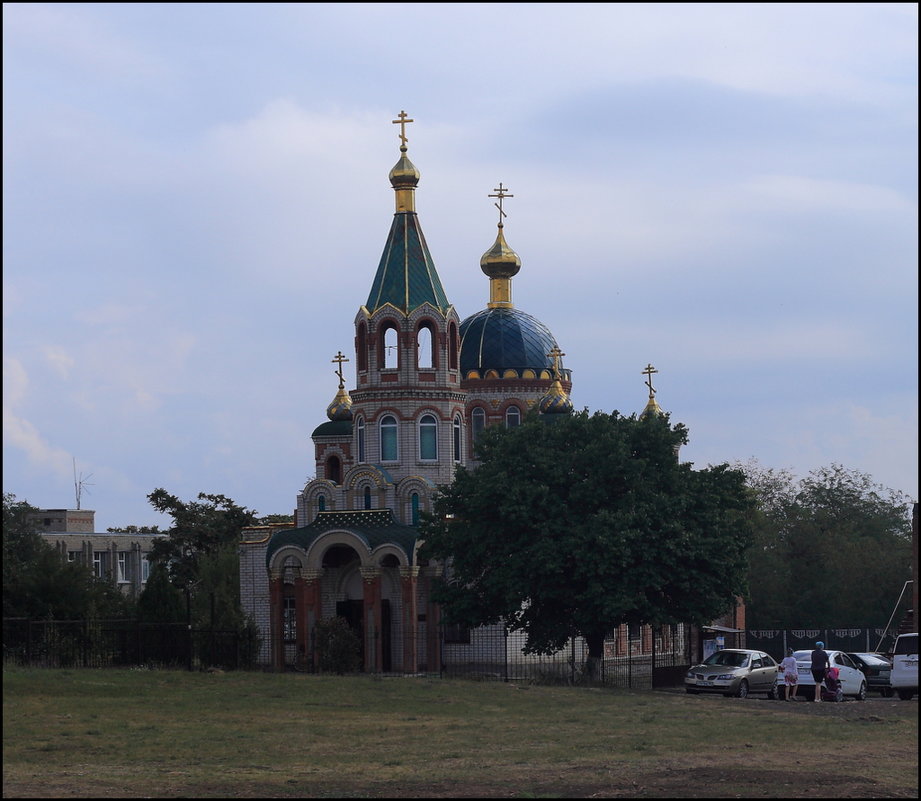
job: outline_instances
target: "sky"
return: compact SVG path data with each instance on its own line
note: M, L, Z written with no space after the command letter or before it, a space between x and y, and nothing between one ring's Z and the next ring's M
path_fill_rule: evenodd
M629 4L529 3L79 4L3 4L3 490L40 508L96 509L96 528L171 524L146 499L157 487L190 502L201 492L224 495L262 515L288 513L315 470L311 435L339 387L332 358L344 351L347 387L354 387L354 318L370 289L395 210L388 173L399 157L397 114L406 110L409 156L421 173L415 206L444 289L463 320L486 306L489 284L478 263L497 235L493 189L508 187L504 233L523 264L511 287L513 304L547 324L565 354L575 408L638 414L648 399L643 368L652 364L658 404L690 431L681 457L695 466L751 462L801 478L831 464L867 474L878 484L918 500L918 8L916 4Z

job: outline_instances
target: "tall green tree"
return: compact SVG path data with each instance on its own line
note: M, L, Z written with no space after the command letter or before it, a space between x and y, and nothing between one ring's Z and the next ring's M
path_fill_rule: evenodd
M172 584L189 595L193 621L197 625L213 625L217 628L241 628L246 623L240 606L238 545L241 528L255 524L256 512L238 505L223 495L200 493L195 501L186 502L160 488L148 495L148 499L156 511L170 515L172 522L164 537L154 541L149 560L167 570Z
M3 617L21 617L59 619L83 619L105 617L120 617L132 612L132 602L108 581L96 578L88 566L64 560L58 551L37 532L29 516L39 510L24 501L17 501L14 494L4 492L3 497Z
M619 624L706 623L729 610L744 592L752 499L740 471L721 466L698 470L678 460L677 449L688 440L683 425L671 426L667 417L642 417L583 412L549 419L532 413L517 429L488 428L477 443L478 468L458 470L451 485L442 488L422 526L422 558L438 560L450 566L449 578L434 589L449 622L474 626L502 621L527 635L526 651L545 654L561 648L571 635L584 635L592 661L601 658L604 638Z
M750 627L763 629L817 627L880 627L887 623L906 580L911 579L911 502L901 493L876 484L869 475L834 464L815 470L799 481L788 471L769 470L754 460L739 466L758 499L758 512L754 526L755 543L749 554L749 600L746 616Z

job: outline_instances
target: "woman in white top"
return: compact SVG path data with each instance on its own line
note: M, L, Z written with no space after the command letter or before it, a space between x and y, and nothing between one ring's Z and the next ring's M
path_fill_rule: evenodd
M798 673L796 660L793 655L793 649L788 647L786 657L782 660L781 665L784 674L785 694L785 700L792 700L796 694L798 679Z

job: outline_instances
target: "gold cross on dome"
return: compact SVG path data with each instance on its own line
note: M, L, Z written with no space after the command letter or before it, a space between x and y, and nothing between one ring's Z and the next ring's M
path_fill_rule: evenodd
M499 202L494 204L499 211L500 216L499 219L499 225L502 225L502 218L507 216L503 210L502 205L503 199L507 197L514 197L514 195L507 193L507 188L504 188L501 181L499 187L493 190L496 194L491 194L487 196L498 198Z
M649 388L650 395L648 396L651 398L653 397L656 391L652 384L652 375L659 372L649 363L646 368L641 373L647 376L646 384Z
M405 134L405 124L414 122L414 119L408 119L405 111L401 110L400 114L398 115L398 119L392 121L393 124L401 124L401 130L400 135L401 143L401 147L405 147L406 143L408 140Z
M342 371L342 363L350 360L342 354L341 350L336 354L338 355L331 360L333 362L338 362L338 367L335 372L339 378L340 388L343 388L344 382Z
M553 359L553 364L554 378L557 379L560 377L559 364L560 358L566 355L559 348L558 346L554 346L549 353L545 354L549 357Z

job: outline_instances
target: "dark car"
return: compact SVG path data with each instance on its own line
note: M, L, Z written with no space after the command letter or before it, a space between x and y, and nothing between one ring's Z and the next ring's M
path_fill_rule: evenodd
M878 690L884 698L892 696L893 690L890 684L891 661L881 654L870 652L860 652L852 653L847 653L854 661L865 676L869 691Z

